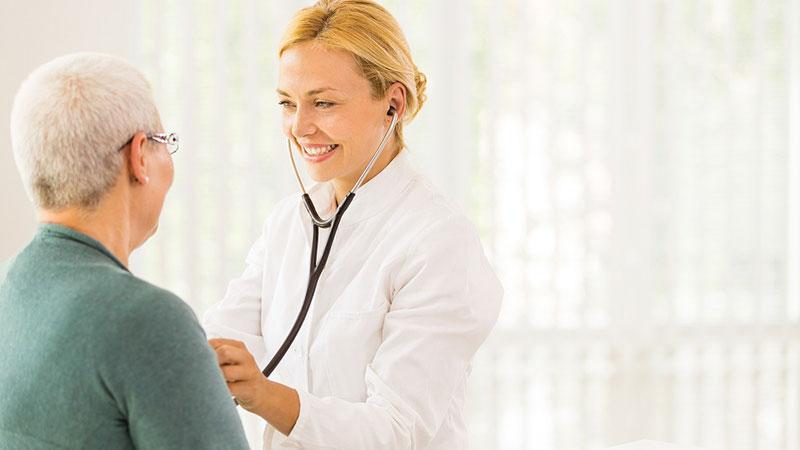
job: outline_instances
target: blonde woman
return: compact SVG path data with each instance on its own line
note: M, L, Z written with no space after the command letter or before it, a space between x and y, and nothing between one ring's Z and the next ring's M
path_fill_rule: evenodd
M244 273L230 284L223 300L205 315L204 322L217 355L230 391L241 406L267 421L265 448L346 449L462 449L468 446L464 414L465 393L471 360L495 323L503 291L485 257L476 230L461 212L415 171L404 150L403 125L415 117L425 101L425 77L414 64L405 39L396 21L384 8L369 0L322 0L300 11L289 25L279 50L278 102L283 110L283 126L293 157L304 161L306 173L318 183L307 192L320 217L336 217L332 227L316 226L299 195L293 195L277 205L247 257ZM283 358L274 358L306 307L307 315ZM274 372L267 378L261 369L280 360ZM420 151L447 151L458 157L456 148L427 148Z

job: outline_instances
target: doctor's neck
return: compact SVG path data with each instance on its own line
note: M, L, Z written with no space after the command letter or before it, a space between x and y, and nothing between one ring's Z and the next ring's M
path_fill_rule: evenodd
M368 160L357 167L357 169L352 173L342 177L332 179L331 182L334 188L335 198L337 206L341 204L350 191L351 191L358 179L366 168ZM391 142L386 147L362 182L361 189L371 180L386 168L402 150L398 148L396 142Z

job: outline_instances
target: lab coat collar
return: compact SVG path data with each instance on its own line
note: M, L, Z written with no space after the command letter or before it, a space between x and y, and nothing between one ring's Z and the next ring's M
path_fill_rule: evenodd
M341 220L340 227L347 227L374 216L395 203L412 180L416 173L406 153L403 149L384 169L368 182L363 184L356 192L355 197ZM316 184L309 190L309 194L315 205L321 217L326 218L333 214L335 207L334 189L330 182ZM305 207L301 205L304 222L310 223Z

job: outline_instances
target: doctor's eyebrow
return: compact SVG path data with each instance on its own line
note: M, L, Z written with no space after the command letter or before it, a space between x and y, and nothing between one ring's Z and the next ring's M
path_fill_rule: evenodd
M304 95L309 96L313 96L321 93L327 91L338 91L337 89L330 87L322 87L320 88L314 89L309 91ZM279 95L287 97L291 97L291 95L280 89L275 90Z

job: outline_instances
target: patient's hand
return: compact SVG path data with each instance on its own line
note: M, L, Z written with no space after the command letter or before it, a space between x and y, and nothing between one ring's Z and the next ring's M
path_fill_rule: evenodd
M222 372L230 392L241 406L250 411L254 411L259 407L268 381L259 368L254 358L248 350L243 342L229 339L210 339L208 342L215 352Z

